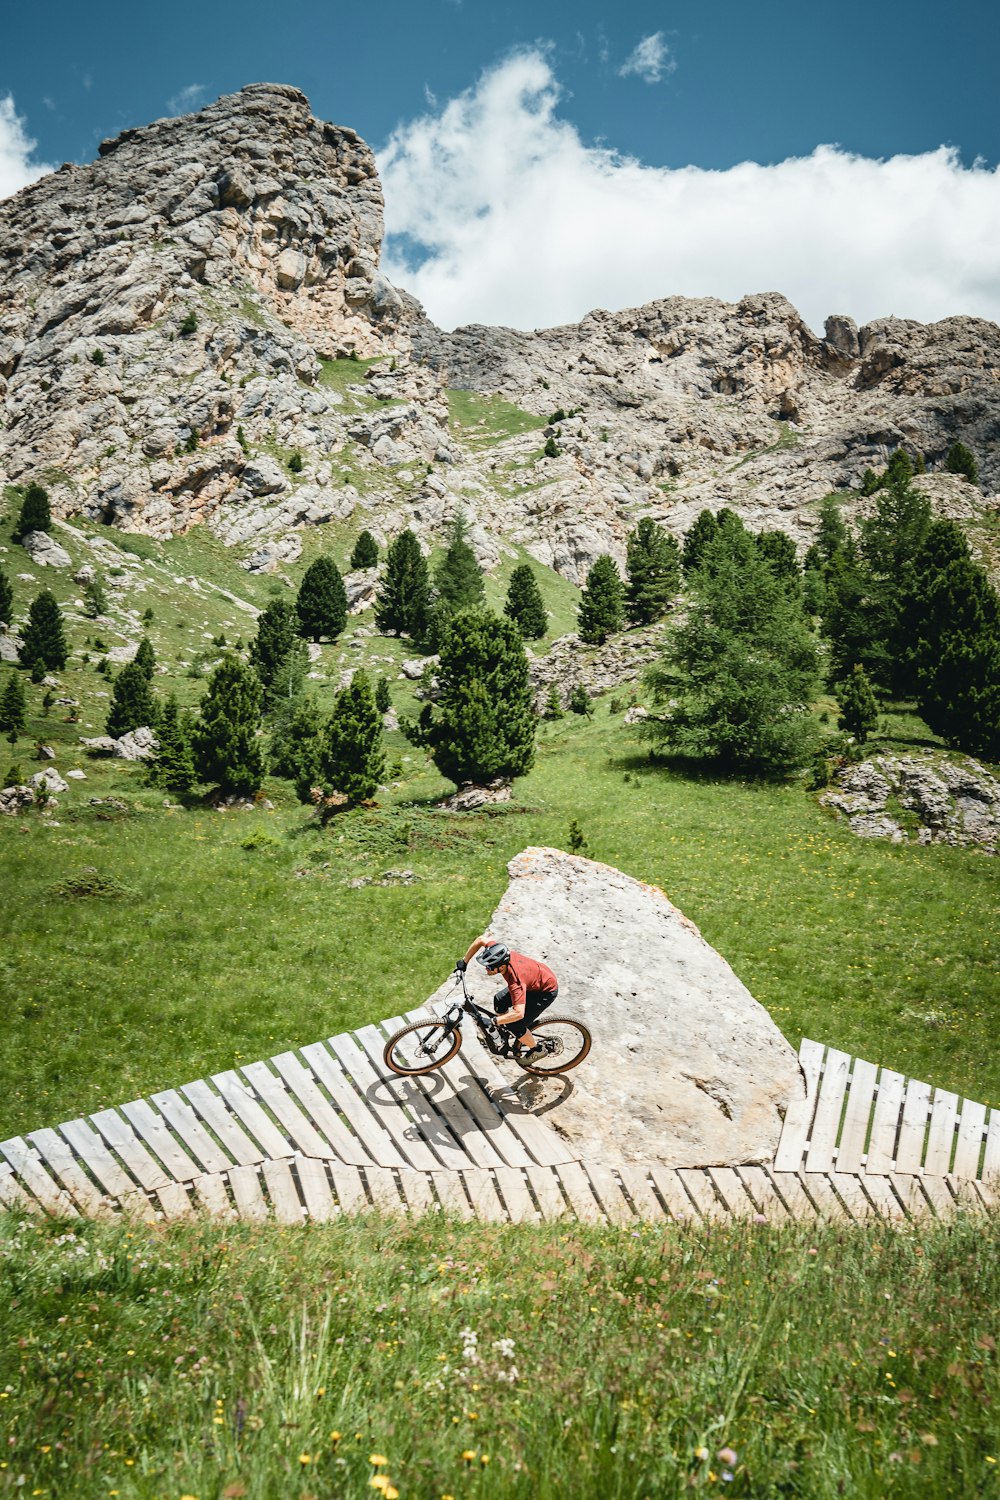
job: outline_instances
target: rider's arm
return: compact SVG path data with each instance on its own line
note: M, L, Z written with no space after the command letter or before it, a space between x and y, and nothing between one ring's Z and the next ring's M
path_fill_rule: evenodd
M497 1018L500 1024L508 1024L519 1021L524 1017L526 1003L526 991L523 983L511 964L504 975L510 995L510 1009Z
M495 941L491 934L487 933L474 940L464 957L464 961L467 965L481 949L489 945Z

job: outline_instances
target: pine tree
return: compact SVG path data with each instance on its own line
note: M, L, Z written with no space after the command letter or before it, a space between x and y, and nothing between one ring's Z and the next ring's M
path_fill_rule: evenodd
M0 698L0 732L4 733L13 745L26 726L26 695L21 675L16 671L8 672Z
M857 663L848 676L837 686L836 695L839 710L838 727L852 735L859 744L864 744L878 726L878 703L870 682L862 666Z
M386 677L380 675L375 687L375 700L378 711L383 715L389 712L392 707L390 684Z
M900 448L894 451L890 457L883 478L883 485L898 485L907 486L912 478L914 473L913 463L905 449Z
M616 564L609 554L601 554L588 572L578 611L578 631L580 640L587 644L602 644L610 634L621 628L624 609L624 587Z
M136 659L124 666L113 684L111 705L106 720L106 734L116 739L140 727L155 725L158 711L150 686L150 681L142 666Z
M910 487L908 480L887 480L879 494L873 514L859 525L859 546L866 599L862 611L867 643L859 646L858 654L843 662L846 669L860 662L875 685L893 697L911 697L914 687L909 648L909 630L904 617L905 605L913 590L915 565L933 520L929 499ZM909 463L905 450L897 450L894 459L900 454Z
M703 554L707 545L718 536L718 523L713 512L704 508L685 534L683 544L682 561L685 572L690 572L700 566Z
M179 708L175 695L170 694L159 713L156 728L158 747L147 768L150 782L180 797L189 796L197 783L191 740L191 726L189 718Z
M320 780L321 714L315 701L310 695L302 694L296 698L280 705L274 713L273 726L269 749L269 763L272 774L294 782L300 801L309 802L313 788L318 787Z
M14 603L13 588L2 566L0 566L0 621L9 628L13 625L14 609Z
M463 513L459 512L453 518L450 528L447 548L434 573L434 590L432 612L432 634L435 642L440 636L448 619L460 609L472 608L482 605L486 599L483 576L474 552L467 539L467 525Z
M331 558L324 555L316 559L307 569L300 586L296 603L300 635L317 643L323 636L333 640L342 632L347 620L347 598L342 576Z
M378 629L384 633L408 634L418 642L425 638L429 624L431 605L429 571L416 537L411 530L406 530L393 540L388 549L375 607L375 618Z
M789 770L806 762L816 735L808 707L816 685L817 657L815 643L797 600L790 595L754 546L744 555L719 536L690 578L688 617L673 633L663 664L650 673L650 684L665 714L648 722L647 732L676 752L714 759L727 769L760 773Z
M978 487L979 477L977 461L971 450L961 442L956 442L949 448L945 461L945 471L960 475L973 485Z
M48 671L59 670L65 667L69 654L64 633L61 613L54 595L47 589L40 592L31 603L28 621L23 634L23 642L20 658L23 665L32 669L40 666L42 676Z
M503 613L516 624L523 638L527 640L541 639L546 633L548 623L544 604L533 569L528 563L519 565L513 570L508 587Z
M627 566L628 580L625 596L626 615L632 624L647 624L664 617L680 587L681 573L681 554L678 542L650 517L642 517L627 539Z
M263 692L255 671L233 654L228 654L212 674L193 730L192 741L196 768L202 780L216 784L226 793L251 794L259 788L264 775L264 760L258 736Z
M287 711L289 705L295 703L304 693L309 666L308 648L304 640L297 636L286 655L279 661L269 688L265 692L263 701L264 711L271 718Z
M791 537L781 530L759 532L754 539L759 553L768 563L775 574L790 593L798 596L801 590L802 572L798 562L796 547Z
M440 773L458 785L468 782L483 784L498 778L508 779L525 774L533 765L536 722L527 659L519 631L512 621L481 608L459 612L451 619L441 642L437 672L438 694L434 704L426 704L418 722L402 726L413 742L427 747Z
M250 647L249 659L256 672L267 697L271 692L277 673L299 638L299 616L295 606L287 599L279 598L270 602L258 618L256 636Z
M151 682L154 674L156 661L155 652L149 637L144 635L139 643L134 659L135 664L141 668L148 682Z
M585 687L581 684L573 688L569 696L568 705L571 712L588 717L593 715L593 704Z
M553 682L550 686L546 697L542 715L547 720L552 721L560 719L564 716L560 695L557 685Z
M95 619L105 614L107 610L107 598L100 575L95 574L94 578L87 583L84 588L84 607L86 615L90 618Z
M322 734L320 749L320 769L324 782L334 791L344 796L352 804L371 799L385 775L385 762L382 747L382 723L367 674L360 670L355 672L349 685L337 693L331 717Z
M366 570L376 567L378 563L379 553L378 543L370 531L365 528L357 538L350 559L349 565L351 570Z
M31 531L50 532L52 523L51 511L47 492L39 485L32 483L27 486L13 537L16 542L21 542Z
M835 552L843 549L847 542L848 534L840 513L840 497L834 493L825 496L820 503L819 524L815 546L818 550L819 560L823 565L829 565Z

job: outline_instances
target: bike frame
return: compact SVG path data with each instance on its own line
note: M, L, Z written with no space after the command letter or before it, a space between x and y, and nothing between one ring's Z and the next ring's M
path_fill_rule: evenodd
M440 1018L451 1030L458 1029L462 1014L468 1014L474 1021L489 1050L495 1055L507 1055L510 1049L502 1045L503 1037L495 1017L492 1013L474 1002L467 990L464 972L458 970L458 979L462 989L462 1002L454 1001ZM500 1039L501 1045L496 1045L495 1037Z

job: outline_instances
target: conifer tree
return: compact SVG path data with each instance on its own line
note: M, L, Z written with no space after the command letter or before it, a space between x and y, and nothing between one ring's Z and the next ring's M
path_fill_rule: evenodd
M883 476L883 485L908 485L914 474L914 465L905 449L899 448L892 453Z
M347 598L342 576L331 558L323 554L311 564L304 575L299 590L296 603L300 635L317 643L323 636L333 640L342 632L347 620Z
M602 554L596 560L588 572L578 611L578 633L583 643L600 645L615 631L621 628L624 609L624 587L616 564L609 554Z
M431 605L430 583L427 563L421 552L418 540L411 530L404 530L389 546L375 606L375 618L378 629L384 633L408 634L418 642L425 638L429 624Z
M978 465L975 456L967 446L960 442L956 442L949 448L945 461L945 471L960 475L973 485L978 487L979 481Z
M485 598L483 576L474 552L467 539L467 524L463 514L457 511L450 526L446 551L435 569L433 583L432 630L433 642L437 641L448 619L458 610L483 605Z
M197 783L191 740L191 724L188 716L180 711L175 694L170 694L159 712L156 725L157 749L147 768L150 782L180 797L189 796Z
M385 762L382 747L382 723L367 674L361 670L354 672L350 684L337 693L331 717L322 733L319 760L321 776L328 787L344 796L353 804L370 799L384 778Z
M390 684L386 677L380 675L375 687L375 700L378 711L383 715L389 712L392 706Z
M519 565L513 570L508 587L503 613L516 624L523 638L527 640L535 640L543 637L547 629L547 617L544 604L533 569L528 563Z
M216 784L225 793L250 794L259 789L264 773L264 761L258 734L261 713L262 691L256 672L234 654L227 654L211 676L192 735L195 766L202 780Z
M134 659L135 664L141 668L148 682L151 682L154 674L156 660L154 648L148 636L144 635L139 643Z
M23 642L20 658L23 665L32 669L40 667L42 676L48 671L59 670L65 667L69 654L64 633L61 613L57 602L52 592L46 589L37 595L30 605L28 622L23 633Z
M13 587L4 569L0 565L0 621L9 628L13 625L14 605Z
M84 606L86 615L90 618L95 619L105 614L107 610L107 597L100 576L96 574L84 587Z
M912 695L914 684L910 665L909 630L904 617L905 605L913 591L915 562L925 542L933 518L929 499L911 487L907 480L888 479L878 496L873 514L859 524L859 543L865 598L862 610L863 630L869 639L845 665L863 664L873 683L891 696L904 697ZM893 459L900 455L909 464L905 450L898 450Z
M438 692L435 703L425 705L418 722L404 724L404 731L413 742L428 748L440 773L458 785L468 782L483 784L500 777L508 779L525 774L533 765L536 719L526 657L520 633L512 621L482 608L458 612L449 623L440 645L440 660L437 668Z
M378 563L379 553L378 543L370 531L365 528L359 535L355 543L350 559L349 565L351 570L366 570L376 567Z
M256 636L250 647L249 659L259 678L266 697L270 694L279 670L300 637L299 632L299 614L289 599L279 598L271 601L258 618Z
M852 735L859 744L864 744L878 726L878 703L867 675L860 664L856 664L850 673L836 688L836 697L839 710L838 727Z
M581 683L571 690L568 702L568 706L571 712L588 717L593 715L593 703L586 689Z
M846 545L848 534L840 513L839 498L836 494L827 494L820 503L818 534L814 545L817 549L820 563L825 566L829 564L835 552Z
M682 553L682 561L685 572L690 572L700 566L706 546L716 538L718 531L718 524L715 514L706 508L701 511L692 525L685 534Z
M300 637L295 639L288 653L279 661L269 688L264 692L263 705L265 714L273 718L286 712L304 693L309 666L308 649L304 640Z
M780 530L760 532L754 537L759 554L768 562L775 574L789 592L798 597L801 593L802 573L798 560L795 544L788 534Z
M272 774L294 782L300 800L309 803L313 789L320 783L321 714L312 695L303 694L277 707L274 714L269 750L269 763Z
M113 684L111 705L106 720L106 734L116 739L140 727L150 727L156 724L158 710L150 686L150 680L140 663L134 659L123 667Z
M550 686L547 694L543 710L543 717L547 720L553 721L562 718L564 715L560 695L557 685L553 682Z
M650 517L642 517L627 539L627 566L628 580L625 597L626 614L631 623L639 625L651 623L666 614L672 600L679 590L681 577L681 556L678 542Z
M13 671L7 674L0 697L0 732L6 735L13 746L18 737L26 728L26 694L20 673Z
M31 532L49 532L51 528L51 511L47 492L40 485L33 483L27 486L13 537L16 542L20 542Z

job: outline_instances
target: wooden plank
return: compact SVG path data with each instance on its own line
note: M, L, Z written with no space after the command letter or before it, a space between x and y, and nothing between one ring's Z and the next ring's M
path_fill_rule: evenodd
M391 1137L365 1099L358 1093L339 1062L321 1041L302 1048L302 1053L313 1072L331 1097L335 1106L344 1116L362 1143L369 1157L378 1165L402 1169L408 1163L394 1144Z
M325 1162L317 1158L307 1157L294 1158L296 1169L302 1194L310 1218L317 1222L325 1222L334 1216L335 1210L333 1196L327 1174Z
M397 1215L405 1210L405 1204L400 1195L393 1172L389 1169L373 1165L365 1168L365 1176L375 1209L385 1213Z
M815 1218L817 1211L803 1184L802 1173L770 1171L770 1176L791 1217L798 1220L804 1220Z
M169 1181L155 1191L155 1197L158 1201L165 1217L169 1220L177 1220L192 1217L192 1207L186 1188L183 1184L173 1181Z
M246 1128L263 1154L255 1159L260 1161L290 1157L294 1148L264 1111L248 1087L236 1072L230 1070L212 1076L212 1081L228 1108Z
M477 1076L477 1067L471 1059L472 1049L481 1050L473 1041L469 1046L470 1057L464 1056L464 1048L437 1072L448 1080L456 1096L485 1133L486 1138L499 1155L503 1164L517 1166L527 1166L533 1159L508 1118ZM505 1086L502 1076L497 1072L501 1089Z
M780 1170L798 1171L806 1149L816 1105L824 1048L822 1044L803 1038L799 1050L799 1064L804 1077L805 1092L804 1097L793 1100L787 1109L775 1158L775 1165Z
M129 1172L144 1189L151 1191L176 1178L149 1154L127 1120L112 1109L94 1112L89 1117L107 1143L123 1161Z
M921 1188L921 1178L912 1174L891 1173L887 1178L900 1201L908 1217L912 1219L927 1217L931 1212L930 1206Z
M459 1173L441 1170L432 1173L433 1183L443 1210L448 1213L457 1215L460 1219L468 1221L473 1217L471 1208L468 1202Z
M200 1168L183 1149L167 1127L163 1119L144 1098L124 1104L120 1109L155 1154L169 1175L179 1182L191 1181L196 1176L202 1175ZM114 1149L119 1150L117 1143Z
M821 1081L810 1141L806 1155L805 1168L808 1172L818 1171L823 1172L832 1170L851 1061L850 1055L831 1047L828 1051Z
M276 1219L281 1223L301 1225L304 1217L303 1206L292 1173L290 1164L287 1158L265 1160L262 1165L262 1171Z
M534 1165L525 1168L526 1177L536 1200L543 1220L547 1222L553 1222L565 1216L569 1210L562 1194L558 1179L553 1168Z
M758 1166L740 1166L736 1170L739 1177L757 1206L757 1212L772 1219L783 1220L788 1217L788 1211L766 1170Z
M813 1174L799 1173L799 1179L804 1189L814 1204L820 1217L834 1221L850 1220L853 1216L833 1190L825 1174Z
M580 1221L590 1223L602 1221L604 1216L587 1176L579 1162L562 1163L555 1168L563 1190L570 1203L571 1210Z
M197 1114L214 1133L235 1162L243 1167L257 1165L265 1155L243 1130L220 1094L214 1092L204 1080L196 1080L183 1086L181 1090Z
M643 1165L626 1163L619 1166L618 1174L625 1189L632 1201L636 1213L641 1220L654 1222L663 1220L667 1215L649 1181L647 1168Z
M947 1175L950 1171L955 1141L958 1106L958 1096L950 1091L935 1089L924 1162L924 1173L930 1175Z
M150 1224L158 1222L163 1216L157 1208L155 1198L139 1191L135 1191L119 1200L121 1210L123 1214L141 1219L145 1223ZM181 1186L177 1184L168 1184L162 1191L166 1191L171 1187Z
M986 1121L986 1105L963 1098L960 1105L957 1143L952 1171L956 1177L978 1178Z
M726 1219L726 1210L715 1194L714 1188L704 1169L679 1168L677 1174L700 1216L712 1220Z
M98 1135L81 1119L61 1123L58 1130L111 1198L120 1199L137 1191L137 1184L111 1155Z
M427 1098L430 1106L444 1117L451 1131L467 1158L463 1165L474 1165L482 1167L493 1167L505 1164L504 1159L494 1147L475 1114L466 1107L464 1100L457 1092L447 1069L443 1067L431 1075L413 1080ZM382 1021L381 1026L386 1040L405 1023L401 1017Z
M39 1214L44 1214L43 1206L29 1194L15 1176L11 1167L6 1163L0 1163L0 1206L13 1210Z
M401 1168L398 1176L409 1211L415 1215L422 1215L433 1211L437 1206L433 1194L431 1181L428 1175L409 1168Z
M655 1163L649 1169L653 1183L671 1218L679 1222L683 1222L695 1216L695 1210L688 1195L675 1170Z
M0 1142L0 1151L26 1187L49 1213L57 1217L80 1217L68 1192L51 1177L43 1164L37 1151L33 1149L19 1136Z
M906 1214L902 1204L893 1192L888 1176L867 1173L863 1177L864 1190L873 1201L880 1215L890 1221L906 1219Z
M707 1169L713 1186L721 1197L728 1211L736 1217L751 1218L757 1215L758 1209L741 1179L731 1167L712 1167Z
M229 1170L229 1180L239 1217L245 1221L258 1221L266 1219L268 1215L267 1206L261 1190L259 1174L257 1168L251 1165L240 1165Z
M367 1210L369 1206L368 1198L358 1168L332 1163L330 1171L339 1208L342 1213L357 1213Z
M955 1211L956 1205L954 1195L950 1192L945 1178L934 1176L921 1177L921 1188L928 1199L936 1216L940 1218L949 1218Z
M1000 1192L997 1187L976 1179L971 1184L985 1209L995 1210L1000 1200Z
M323 1138L267 1064L262 1061L242 1065L240 1071L261 1102L292 1141L296 1149L304 1155L325 1159L338 1155Z
M620 1184L609 1167L600 1163L584 1162L584 1168L602 1207L611 1223L619 1225L633 1223L634 1216Z
M922 1164L927 1121L930 1105L931 1088L928 1084L911 1079L907 1081L897 1147L895 1169L899 1172L912 1174L920 1171Z
M892 1169L895 1158L896 1141L905 1091L905 1080L902 1074L883 1068L880 1073L870 1140L867 1153L866 1166L869 1171L887 1173Z
M329 1149L325 1154L357 1166L367 1166L373 1159L357 1136L350 1130L336 1110L325 1097L313 1075L292 1052L286 1052L271 1059L287 1087L306 1112L310 1121L327 1141Z
M995 1179L1000 1179L1000 1110L992 1108L989 1113L986 1135L986 1143L981 1173L982 1181L989 1182Z
M376 1071L381 1072L387 1087L405 1109L412 1123L442 1164L455 1170L477 1163L465 1148L462 1137L470 1128L480 1135L474 1120L454 1102L454 1092L438 1070L425 1077L403 1078L388 1072L381 1060L386 1038L373 1026L359 1027L354 1034ZM400 1030L402 1018L395 1018L395 1022L386 1023L394 1030ZM496 1153L491 1152L491 1165L503 1164Z
M228 1219L236 1216L228 1197L223 1176L219 1172L203 1175L194 1179L193 1186L195 1197L201 1206L213 1217Z
M979 1184L975 1182L949 1175L946 1183L955 1197L958 1208L970 1212L978 1213L982 1212L985 1206L978 1190Z
M507 1215L490 1172L483 1168L465 1168L462 1173L464 1184L470 1199L475 1217L481 1221L494 1222L506 1222Z
M847 1103L840 1135L840 1141L835 1153L837 1171L857 1172L861 1170L875 1095L878 1070L875 1064L855 1058L852 1065Z
M75 1201L85 1214L96 1216L113 1212L110 1200L92 1180L83 1168L67 1143L53 1129L43 1129L29 1133L27 1138L37 1150L55 1176L70 1193Z
M373 1115L389 1134L395 1146L408 1164L420 1170L432 1170L440 1166L439 1160L422 1139L419 1132L409 1119L389 1085L372 1066L366 1054L351 1035L343 1034L329 1038L328 1044L361 1093Z
M506 1209L511 1221L533 1223L537 1221L537 1211L528 1189L525 1178L521 1169L511 1166L495 1169L495 1178L499 1186Z
M192 1155L208 1174L227 1171L240 1157L230 1157L212 1137L198 1118L193 1108L174 1090L166 1090L151 1095L152 1102Z
M871 1217L875 1211L871 1201L866 1195L862 1185L864 1178L856 1174L845 1174L832 1172L827 1175L831 1185L844 1203L851 1217L858 1220L862 1220Z

